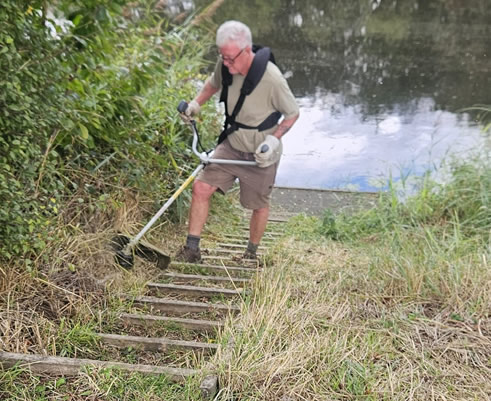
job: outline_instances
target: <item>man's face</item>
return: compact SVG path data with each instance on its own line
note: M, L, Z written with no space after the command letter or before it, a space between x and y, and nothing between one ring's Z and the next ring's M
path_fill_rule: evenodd
M242 69L245 57L244 56L244 52L246 54L247 48L241 49L235 42L230 42L223 46L219 50L220 56L225 66L228 67L229 71L232 75L240 73Z

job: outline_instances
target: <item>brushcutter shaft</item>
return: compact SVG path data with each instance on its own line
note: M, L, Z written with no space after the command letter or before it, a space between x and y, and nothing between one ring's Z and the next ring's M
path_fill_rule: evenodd
M143 236L160 217L164 213L180 194L182 192L204 167L204 165L200 164L179 188L167 201L161 208L152 218L140 232L130 241L126 247L126 249L132 249L140 240Z
M233 160L225 159L211 159L213 152L208 154L204 152L200 154L197 149L197 146L199 135L195 120L189 120L193 130L193 136L192 149L194 153L198 156L202 163L206 164L211 163L218 164L241 165L253 166L257 166L257 163L253 161ZM178 104L177 109L180 113L184 113L188 107L188 103L183 100ZM268 145L263 145L260 152L264 153L267 152L269 149Z

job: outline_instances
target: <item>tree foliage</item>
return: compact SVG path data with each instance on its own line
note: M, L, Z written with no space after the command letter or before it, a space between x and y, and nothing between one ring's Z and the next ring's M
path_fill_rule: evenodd
M197 31L184 27L174 27L154 14L144 1L127 4L125 0L85 1L47 1L5 0L0 7L0 192L0 256L4 259L21 256L26 257L43 249L55 232L55 223L62 204L75 194L97 199L110 189L106 180L111 176L112 185L131 187L165 196L174 186L174 182L181 171L176 165L185 160L187 137L178 121L175 108L180 98L189 98L195 90L190 79L198 74L207 42L196 45ZM100 175L104 168L106 172L99 178L104 184L97 187L83 182L83 177Z

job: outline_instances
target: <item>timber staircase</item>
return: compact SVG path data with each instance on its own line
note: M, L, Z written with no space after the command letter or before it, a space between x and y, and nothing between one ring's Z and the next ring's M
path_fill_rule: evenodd
M65 376L76 375L86 366L113 367L126 371L158 375L162 374L174 381L181 381L192 375L206 376L200 387L203 399L212 399L218 390L218 378L211 371L206 373L188 365L204 366L207 358L215 353L219 346L215 341L218 331L222 329L227 316L239 314L243 297L251 288L254 276L260 273L262 268L257 261L241 260L248 238L248 215L244 217L231 233L214 234L203 238L203 260L201 264L194 264L174 262L152 282L147 282L145 295L136 296L120 295L120 301L131 305L130 310L119 313L113 332L95 334L101 343L120 352L127 352L135 349L157 355L152 364L119 362L107 356L102 359L73 358L5 352L0 352L0 365L7 368L17 365L28 368L35 374L60 375ZM282 235L282 223L288 220L283 216L271 217L258 254L266 254L269 246ZM162 335L149 337L144 334L152 327L162 328ZM176 357L186 362L173 366L173 361ZM177 338L183 332L188 334L187 338ZM174 332L173 336L165 335Z

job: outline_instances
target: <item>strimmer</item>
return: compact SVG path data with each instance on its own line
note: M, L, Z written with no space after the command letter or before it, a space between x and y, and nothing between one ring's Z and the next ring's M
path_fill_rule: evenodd
M141 240L144 235L160 217L171 205L183 191L194 179L203 168L210 163L258 166L256 162L252 161L217 159L212 159L213 151L199 153L197 147L199 136L195 120L189 121L193 131L192 151L199 157L201 163L166 202L161 208L135 237L131 238L123 234L119 234L112 239L112 244L115 251L115 261L122 267L128 269L133 267L135 255L157 264L157 267L163 269L167 268L172 259L163 251L149 243ZM185 101L181 101L176 109L183 114L189 105ZM265 144L260 152L265 152L269 149Z

